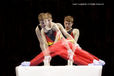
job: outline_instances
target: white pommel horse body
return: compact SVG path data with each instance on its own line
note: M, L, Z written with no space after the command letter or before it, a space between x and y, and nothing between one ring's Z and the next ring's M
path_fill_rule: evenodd
M16 76L101 76L102 74L102 66L17 66L15 70L16 70Z

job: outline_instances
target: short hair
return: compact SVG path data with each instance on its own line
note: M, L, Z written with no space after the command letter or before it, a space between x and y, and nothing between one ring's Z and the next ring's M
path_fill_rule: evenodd
M49 19L50 17L52 20L52 14L48 12L46 13Z
M44 19L48 19L48 18L47 14L43 13L40 13L38 16L38 20L40 21Z
M73 24L74 18L71 16L66 16L64 19L64 21L72 22Z

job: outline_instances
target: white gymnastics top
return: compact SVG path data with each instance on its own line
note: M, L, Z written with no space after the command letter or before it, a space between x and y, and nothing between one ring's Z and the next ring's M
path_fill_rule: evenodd
M17 66L16 69L16 76L101 76L102 74L102 66Z

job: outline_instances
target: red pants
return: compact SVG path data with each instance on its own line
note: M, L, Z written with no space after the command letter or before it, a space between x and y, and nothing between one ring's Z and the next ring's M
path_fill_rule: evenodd
M77 46L76 47L73 58L74 59L74 63L78 65L88 65L89 63L93 63L93 61L94 59L99 60L98 58L84 50ZM68 60L68 53L66 48L64 44L64 42L65 41L62 40L58 41L58 42L54 44L49 47L48 48L50 52L51 57L57 56L58 55L63 58L67 60ZM34 66L40 64L42 61L43 63L44 55L42 51L41 53L36 56L35 58L30 61L32 63L29 65ZM68 44L72 50L73 47L73 44L70 42L68 42Z

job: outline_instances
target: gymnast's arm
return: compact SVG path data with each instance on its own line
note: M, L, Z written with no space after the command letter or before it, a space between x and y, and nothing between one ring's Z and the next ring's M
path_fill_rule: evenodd
M73 29L73 33L74 39L76 42L77 44L78 39L80 34L78 29Z
M42 44L43 46L43 40L42 39L40 30L38 26L37 26L35 30L35 32L40 43L40 47L42 51L44 50Z
M41 29L41 35L43 42L42 46L44 51L45 50L48 48L48 44L45 36L44 31L45 30ZM45 53L45 56L49 55L48 51L45 51L44 55Z
M67 32L60 23L57 23L58 26L61 31L67 38L67 39L71 39L68 41L72 40L71 41L74 45L72 49L74 52L76 48L75 49L75 45L77 45L77 42L73 39L71 35L67 33ZM69 48L68 44L65 44L67 49L69 49ZM65 41L65 40L64 39L64 41Z
M62 35L59 29L55 23L52 28L52 29L56 31L56 35L54 43L56 43L57 42L59 38L62 39L60 38L61 36Z
M74 39L73 39L71 35L67 33L67 32L60 23L57 23L57 25L62 33L69 39L73 40L73 43L77 44L76 43Z

